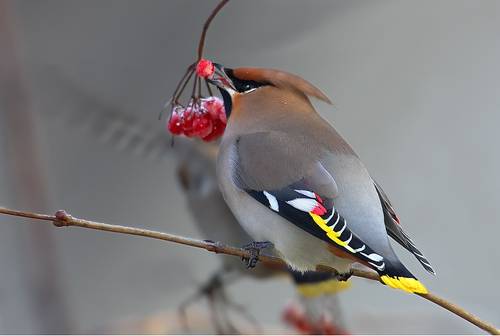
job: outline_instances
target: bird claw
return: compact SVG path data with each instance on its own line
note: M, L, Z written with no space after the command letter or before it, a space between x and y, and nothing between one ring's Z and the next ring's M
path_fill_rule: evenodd
M271 242L266 241L264 242L251 242L251 243L244 246L243 245L243 249L249 252L250 256L251 257L242 257L242 260L245 264L248 269L253 268L257 265L258 260L261 250L274 246Z
M290 303L292 304L288 304L282 314L282 318L285 322L296 330L300 334L315 334L313 325L311 325L302 307L295 303Z
M341 327L336 324L332 319L324 315L322 315L320 319L317 324L318 324L317 330L313 333L315 333L323 335L349 335L349 333Z
M347 281L353 274L351 269L350 271L343 273L337 273L336 275L336 279L339 281Z

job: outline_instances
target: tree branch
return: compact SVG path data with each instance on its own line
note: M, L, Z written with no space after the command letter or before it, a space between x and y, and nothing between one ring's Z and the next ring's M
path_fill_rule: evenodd
M101 223L73 217L63 210L59 210L53 215L39 214L30 212L14 210L6 208L0 207L0 214L8 215L52 222L56 227L68 227L75 226L90 229L132 235L140 236L172 242L197 248L201 248L214 253L219 253L241 257L251 257L249 252L243 249L234 247L218 242L194 239L157 231L111 224ZM500 330L491 324L468 312L462 308L432 293L426 294L416 294L423 298L436 304L489 333L495 335L500 335ZM259 255L259 261L268 266L275 268L285 268L286 264L282 259L267 255ZM354 276L377 281L380 281L378 274L374 272L354 268L352 271Z
M199 42L198 47L197 55L198 57L197 61L199 61L203 56L203 50L207 31L212 21L221 9L227 4L229 0L221 0L218 4L214 9L205 22L202 31Z

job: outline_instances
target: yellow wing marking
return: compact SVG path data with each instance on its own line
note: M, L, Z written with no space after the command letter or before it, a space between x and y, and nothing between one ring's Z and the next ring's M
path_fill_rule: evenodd
M352 253L353 253L357 252L349 246L347 242L342 241L342 240L338 238L341 236L341 233L338 233L333 230L330 226L328 226L326 222L322 217L311 212L309 212L314 221L322 230L326 232L327 236L334 242L338 245L339 245L345 248Z
M425 286L419 281L417 279L404 277L392 277L388 275L381 276L381 281L388 286L393 288L402 290L410 293L427 294L428 292ZM348 245L348 243L341 240L339 238L341 234L334 231L326 222L322 217L311 212L309 212L314 221L327 235L330 239L338 245L343 247L353 253L357 252Z

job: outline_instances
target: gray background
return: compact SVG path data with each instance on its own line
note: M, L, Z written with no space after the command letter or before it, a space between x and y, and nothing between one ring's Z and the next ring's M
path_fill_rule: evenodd
M413 258L401 251L401 257L431 290L450 299L495 324L500 325L498 280L500 276L497 214L500 197L500 154L498 150L500 115L500 1L249 1L233 0L215 21L208 35L206 56L229 66L257 66L278 68L299 74L324 90L334 100L334 108L317 102L318 110L349 140L375 178L384 186L411 235L436 268L438 277L428 276ZM11 7L19 54L33 102L37 140L48 197L47 212L62 207L77 216L113 223L128 224L199 237L186 210L183 196L175 179L175 156L169 156L161 163L145 160L94 140L87 132L75 132L73 127L50 116L50 112L72 113L76 104L69 104L63 88L53 84L55 73L62 74L85 93L151 125L151 132L161 131L165 123L155 120L163 102L169 96L187 64L193 61L201 24L216 1L191 1L62 0L56 1L12 1ZM66 331L91 331L121 319L175 308L217 265L217 257L198 250L141 239L75 229L50 230L57 258L57 275L69 327ZM340 295L349 329L356 333L479 333L478 329L424 300L364 280L355 279L353 289ZM25 250L20 232L28 228L16 219L0 218L0 332L31 332L54 331L54 326L40 326L42 310L33 313L22 255ZM231 292L239 302L244 302L263 324L280 328L279 314L284 304L295 295L291 284L283 280L260 281L246 280L231 287ZM0 146L0 204L23 208L27 205L13 199L7 189L11 179L6 164L11 159ZM0 136L0 145L10 141Z

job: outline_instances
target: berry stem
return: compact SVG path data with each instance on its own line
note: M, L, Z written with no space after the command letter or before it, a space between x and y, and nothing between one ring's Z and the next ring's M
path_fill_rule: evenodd
M200 78L198 82L198 90L197 95L198 93L198 98L201 98L202 94L201 87L202 89L201 85L202 79Z
M158 119L161 120L164 112L168 106L173 106L173 105L178 103L179 96L181 95L188 82L194 72L196 67L196 63L192 63L192 64L188 66L183 76L177 85L172 96L169 101L166 102L163 108L160 112ZM182 90L181 88L182 85Z
M171 104L178 104L178 100L180 96L184 90L191 78L195 71L195 68L193 63L192 67L190 66L187 71L186 74L181 81L180 83L179 81L179 87L183 81L184 81L184 82L180 88L181 89L176 90L173 97Z
M198 82L200 80L199 76L195 76L194 83L192 91L191 98L194 98L196 100L197 97L195 95Z
M218 13L229 1L230 0L221 0L218 4L214 9L203 25L203 29L201 34L199 43L198 48L198 61L202 59L204 45L207 31L212 21Z
M206 85L206 86L209 96L213 96L213 94L208 81L205 79L204 81Z
M190 74L194 71L196 63L193 63L187 68L183 76L179 82L178 83L174 92L172 102L176 96L177 95L182 84Z

